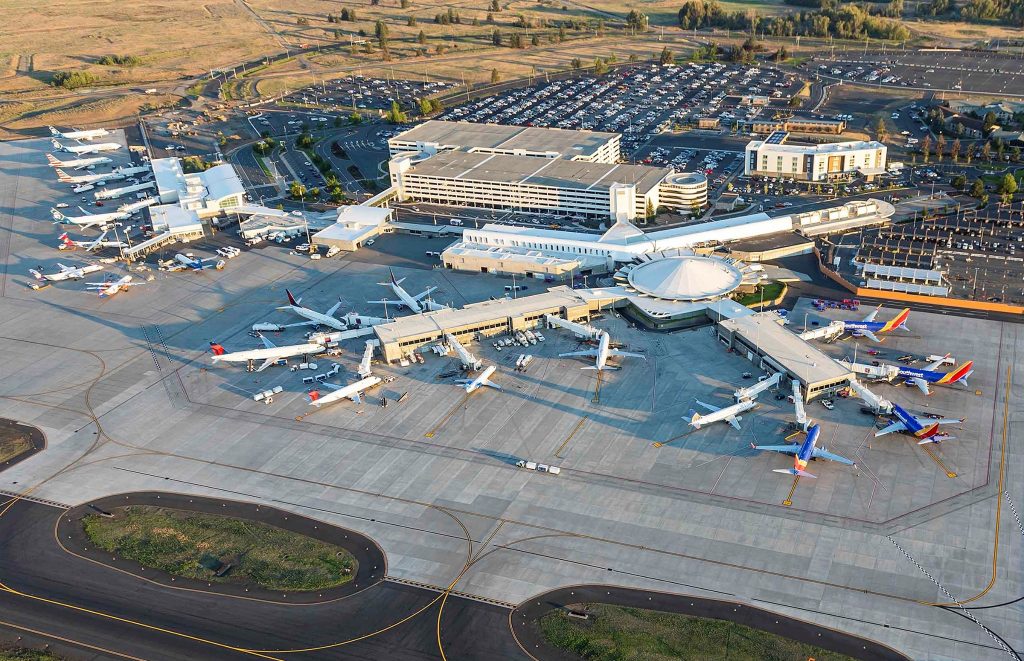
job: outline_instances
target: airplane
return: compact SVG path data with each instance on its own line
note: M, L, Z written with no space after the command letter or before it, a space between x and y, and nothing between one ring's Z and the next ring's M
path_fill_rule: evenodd
M77 169L90 168L96 165L107 164L111 163L112 159L103 156L75 159L64 161L59 160L51 154L47 154L47 158L50 166L54 168L68 168Z
M697 429L714 422L725 421L737 430L741 428L739 423L742 418L738 414L754 408L757 404L756 400L744 400L724 408L721 408L696 400L697 404L712 412L703 416L692 409L689 414L689 425Z
M215 267L215 264L208 264L205 262L215 261L217 258L207 258L201 259L189 256L178 252L173 258L176 263L176 268L172 266L172 270L183 270L189 268L196 272Z
M133 282L133 277L130 275L126 275L115 281L109 281L93 283L87 283L87 290L97 292L100 297L111 297L122 291L127 291L128 288L145 284L141 282Z
M57 151L61 151L78 155L85 155L107 151L112 151L121 149L122 145L118 143L101 143L85 144L66 146L54 139L51 140L53 149Z
M498 390L502 390L501 386L489 380L489 377L496 371L496 367L492 365L483 370L475 379L458 379L454 383L464 388L467 394L473 392L483 386L491 387Z
M299 356L305 356L322 353L324 349L324 345L311 343L278 347L261 334L260 338L264 345L264 349L255 349L228 353L222 345L211 341L210 346L213 353L212 362L246 362L249 371L260 372L281 359ZM265 361L257 368L253 370L253 363L260 360Z
M447 306L436 303L429 299L423 301L431 292L437 289L437 287L431 287L419 294L415 296L410 295L405 289L400 286L406 278L396 279L391 269L389 267L390 278L389 282L377 283L384 286L390 286L396 296L398 296L402 304L413 312L417 313L421 312L425 309L432 310L438 310L447 309ZM390 301L386 300L368 301L368 303L381 304L393 303L396 301Z
M607 360L609 356L637 357L646 360L646 356L640 354L622 351L618 349L610 348L610 338L608 333L604 331L600 331L598 338L598 344L597 348L590 349L576 352L560 353L558 357L585 356L593 356L596 358L595 365L581 368L581 369L602 371L606 369L621 369L617 367L607 365Z
M96 200L106 200L115 199L134 192L145 190L156 187L156 183L151 181L112 189L106 189L98 191L93 194Z
M945 418L933 419L920 419L907 411L897 404L893 403L892 415L896 417L896 421L875 433L875 438L895 432L903 432L919 439L918 444L922 445L926 443L938 443L944 440L952 440L956 437L939 431L939 426L943 424L954 424L961 423L966 419L949 419Z
M883 342L877 334L886 333L896 329L909 330L906 325L910 312L910 308L905 308L889 321L885 322L879 322L873 321L881 309L881 305L860 321L843 321L843 329L855 337L865 336L877 343Z
M111 134L105 129L79 130L63 132L59 131L52 126L48 126L49 130L52 136L56 138L61 138L73 140L91 140L95 138L101 137Z
M902 365L897 366L899 370L899 375L905 378L906 385L915 385L926 395L932 394L928 384L947 385L957 383L962 383L968 387L967 379L973 372L973 361L968 361L962 365L956 367L948 372L937 371L949 354L938 360L920 369Z
M89 251L93 251L102 248L124 248L129 247L128 244L120 241L110 241L104 240L108 232L104 231L97 239L90 241L84 241L72 240L66 232L61 234L59 238L62 242L57 248L62 251L69 250L74 250L81 248Z
M334 392L321 396L318 390L313 390L309 392L310 405L318 407L346 398L350 399L358 404L362 404L361 394L366 390L382 382L381 378L374 376L369 376L354 383L344 386L336 385L328 383L322 383L321 385L334 389Z
M307 320L307 321L281 326L283 328L310 325L324 325L339 330L346 330L348 327L346 323L335 318L334 315L342 303L339 301L323 313L318 312L303 306L299 305L301 298L297 299L286 288L286 293L289 304L287 305L278 307L279 310L289 310L301 317Z
M60 281L81 279L90 273L101 271L104 267L98 264L88 264L76 267L70 267L60 263L56 263L60 271L53 274L43 274L41 265L38 269L30 269L30 274L37 280Z
M820 427L817 423L808 428L804 442L800 444L770 445L755 445L751 443L752 449L778 452L794 456L794 468L788 469L773 469L773 472L788 474L804 477L816 478L816 476L804 470L809 461L821 458L849 465L856 466L856 463L846 458L828 451L824 448L815 447L820 435Z
M144 165L140 166L121 166L113 169L112 173L125 177L129 177L140 174L150 173L152 168L148 165Z
M83 229L87 229L94 226L98 226L102 229L106 228L110 223L130 217L130 215L123 212L115 212L100 214L91 214L81 207L79 207L85 215L74 217L65 215L56 209L51 209L51 214L55 224L73 224L78 226Z
M124 179L126 175L120 174L113 172L104 174L102 173L73 176L69 175L60 168L55 169L59 183L74 184L96 184L102 182Z

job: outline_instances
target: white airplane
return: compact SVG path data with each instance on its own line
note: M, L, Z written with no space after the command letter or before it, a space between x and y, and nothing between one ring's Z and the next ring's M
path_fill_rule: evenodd
M755 400L745 400L727 407L721 408L696 400L697 404L712 412L703 416L691 409L689 416L689 425L697 429L714 422L725 421L737 430L741 428L739 422L743 419L739 414L754 408L757 404Z
M146 284L139 282L133 282L133 277L130 275L126 275L117 280L94 283L86 283L87 290L98 293L99 297L111 297L122 291L125 291L131 287Z
M489 380L489 377L496 371L496 367L492 365L483 370L475 379L459 379L455 381L456 384L462 386L467 393L471 393L483 386L491 387L498 390L502 390L501 386Z
M431 292L437 289L437 287L431 287L419 294L415 296L410 295L405 289L400 286L405 278L397 280L389 267L390 278L389 282L377 283L384 286L390 286L392 290L399 299L402 304L413 312L417 313L421 312L425 309L432 310L438 310L447 309L447 306L436 303L429 299L423 301ZM390 301L386 300L368 301L368 303L381 304L393 303L396 301Z
M102 156L77 159L71 159L66 161L62 161L58 159L51 154L47 154L47 158L50 166L54 168L64 168L77 169L90 168L96 165L107 164L111 163L112 159Z
M320 384L333 389L335 391L323 396L316 390L309 391L309 404L318 408L324 405L332 403L345 398L350 399L358 404L362 404L361 394L370 388L382 382L381 378L374 376L369 376L354 383L344 386L327 383Z
M212 362L246 362L250 371L260 372L281 359L285 358L318 354L324 351L324 345L311 343L278 347L264 336L259 336L265 348L227 353L223 346L214 342L210 342L210 346L213 353ZM257 368L253 370L253 363L260 360L265 361Z
M61 151L78 155L85 155L107 151L112 151L121 149L122 145L118 143L105 143L83 144L66 146L54 139L51 141L53 149L57 151Z
M73 176L66 173L60 167L55 170L59 183L72 184L96 184L108 181L112 181L124 179L125 175L114 172L80 175Z
M85 229L95 226L105 229L110 223L128 218L130 215L119 211L115 212L100 214L91 214L83 208L79 207L85 215L74 217L65 215L56 209L51 209L51 215L55 224L73 224Z
M84 278L87 274L103 270L104 266L97 264L88 264L76 267L70 267L60 263L56 263L60 271L53 274L46 274L42 272L42 266L38 270L30 268L30 274L37 280L57 281L76 280Z
M138 201L122 205L117 208L117 212L124 214L128 216L135 214L143 209L158 203L159 199L155 197L149 197Z
M276 308L279 310L289 310L301 317L307 320L307 321L281 326L283 328L312 325L321 325L330 327L339 330L346 330L348 327L346 323L335 318L334 315L341 305L341 301L337 302L325 312L321 313L300 305L301 298L297 299L286 288L286 293L289 304Z
M114 199L130 193L155 188L155 182L147 182L113 189L105 189L94 193L95 200L105 200Z
M53 126L48 126L49 130L52 136L56 138L61 138L73 140L91 140L95 138L101 137L111 134L105 129L79 130L69 131L65 132L59 131Z
M62 233L59 238L62 242L57 248L62 251L73 250L81 248L87 251L93 251L102 248L127 248L129 244L119 241L109 241L104 239L108 232L104 231L96 240L88 241L72 240L67 233Z
M622 351L610 347L610 338L608 333L601 330L597 338L599 343L597 348L576 352L560 353L558 357L587 356L592 356L596 357L596 362L594 366L583 367L581 369L602 371L606 369L620 369L606 364L609 356L637 357L646 360L646 356L640 354Z
M217 264L207 264L207 262L216 261L216 258L204 258L202 259L189 256L181 253L176 253L173 259L177 264L171 267L171 270L180 270L191 269L196 272L210 268L214 268Z
M148 165L144 165L140 166L121 166L113 169L112 172L127 177L151 172L151 167Z

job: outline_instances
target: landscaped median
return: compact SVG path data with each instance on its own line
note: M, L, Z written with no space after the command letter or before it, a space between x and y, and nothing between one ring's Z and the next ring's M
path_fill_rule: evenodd
M42 432L37 428L8 419L0 418L0 470L26 459L44 448L45 442Z
M151 582L172 587L293 603L319 603L352 594L383 580L386 570L384 554L372 540L358 533L284 511L260 505L167 493L138 493L104 498L69 510L58 521L58 540L70 552L137 576Z

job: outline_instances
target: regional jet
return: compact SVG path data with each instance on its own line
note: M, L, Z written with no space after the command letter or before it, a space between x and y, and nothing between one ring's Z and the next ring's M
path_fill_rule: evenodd
M437 289L437 287L431 287L416 296L411 295L400 285L406 278L396 279L392 271L389 267L390 278L389 282L377 283L384 286L390 286L395 295L399 297L401 304L417 314L425 309L430 310L438 310L447 309L447 306L436 303L429 299L423 301L430 293ZM396 301L390 301L386 300L368 301L368 303L381 304L393 303Z
M804 442L800 444L770 445L759 445L750 444L753 449L777 452L794 456L794 467L790 469L773 469L773 472L788 474L804 477L817 478L812 474L805 471L808 462L820 458L838 462L843 464L856 466L855 462L825 449L816 447L816 443L820 435L820 425L814 424L809 427Z
M227 353L222 345L215 342L210 342L213 363L224 362L245 362L249 371L260 372L282 359L293 357L314 355L324 352L324 345L311 343L278 347L264 336L259 336L265 348ZM257 368L253 369L255 361L265 361Z
M483 386L491 387L498 390L502 390L501 386L489 380L489 377L496 371L496 367L492 365L483 370L478 376L473 379L459 379L454 382L465 389L466 393L471 393Z
M87 290L98 293L99 297L111 297L122 291L126 291L131 287L146 284L139 282L133 282L133 277L130 275L126 275L117 280L92 283L86 283Z
M743 419L739 414L758 406L755 400L744 400L727 407L721 408L696 400L697 404L712 412L703 416L692 409L689 413L689 425L697 429L714 422L725 421L737 430L741 428L739 422Z
M313 390L309 392L309 404L318 408L324 405L343 399L347 398L358 404L362 404L361 394L370 388L382 382L381 378L374 376L369 376L349 385L343 386L331 384L326 382L321 385L335 390L327 395L321 395L318 390Z
M910 413L897 404L893 403L892 415L898 419L892 423L874 434L878 437L896 432L902 432L919 439L918 444L922 445L928 443L938 443L944 440L952 440L956 437L939 431L939 426L943 424L955 424L962 423L964 419L931 418L921 419Z
M878 334L886 333L898 328L907 331L906 322L909 318L910 308L905 308L889 321L885 322L879 322L873 321L881 309L881 305L860 321L843 321L843 329L856 337L864 336L875 342L882 342Z
M71 239L66 232L61 234L59 238L61 243L57 248L62 251L73 250L81 248L87 251L93 251L102 248L125 248L129 247L127 243L119 241L110 241L104 239L109 232L105 231L96 239L91 241L77 240Z
M342 304L340 300L323 313L321 313L300 305L301 298L297 299L286 288L286 293L289 304L276 309L281 310L289 310L308 321L284 325L280 328L313 325L323 325L339 330L346 330L348 327L346 323L337 319L334 315Z
M62 138L72 140L91 140L95 138L103 137L111 133L105 129L78 130L63 132L58 130L52 126L48 126L49 130L52 136L56 138Z
M85 155L107 151L113 151L121 149L122 145L114 142L108 143L83 144L66 146L54 139L50 141L54 150L61 151L78 155Z
M608 356L618 356L642 358L646 361L646 356L636 353L626 352L610 347L610 338L608 333L604 331L600 331L598 338L598 347L576 352L560 353L558 357L587 356L591 356L595 357L595 365L581 368L582 369L602 371L606 369L620 369L617 367L607 365Z
M43 273L41 266L36 269L30 269L30 274L37 280L57 281L76 280L83 279L85 275L103 270L104 266L97 264L88 264L76 267L70 267L57 262L58 273L48 274Z
M111 163L112 159L103 156L74 159L63 161L59 160L51 154L47 154L47 158L50 166L54 168L88 169L96 165L107 164Z

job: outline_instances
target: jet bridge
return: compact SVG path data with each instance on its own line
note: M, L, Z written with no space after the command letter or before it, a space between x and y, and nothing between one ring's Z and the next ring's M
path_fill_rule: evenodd
M577 323L569 321L560 317L548 314L545 318L546 323L552 326L557 326L571 331L577 335L591 340L597 339L601 331L591 326Z
M855 363L846 359L837 361L857 374L869 377L873 380L882 380L890 382L899 377L900 369L894 365L881 365L877 366L867 364Z
M806 341L814 339L820 339L830 343L844 333L844 326L842 321L834 321L827 325L811 329L799 334L800 338Z
M734 392L734 398L737 402L754 399L762 392L778 385L781 381L783 374L782 372L777 372L749 387L740 389Z
M444 336L450 347L454 350L461 360L464 367L468 369L479 370L482 366L482 361L474 356L450 333L445 333Z
M892 412L893 406L891 402L871 392L866 386L855 379L851 379L850 384L851 389L863 400L865 404L877 413L888 414Z
M800 382L796 380L792 380L792 395L794 404L795 416L795 421L802 429L807 430L810 422L805 410L804 405Z

